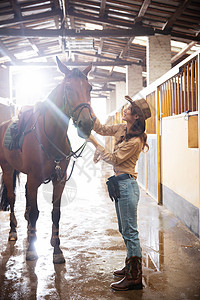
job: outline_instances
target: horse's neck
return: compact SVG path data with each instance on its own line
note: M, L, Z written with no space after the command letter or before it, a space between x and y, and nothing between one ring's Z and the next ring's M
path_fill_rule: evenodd
M54 90L52 92L47 100L47 104L46 106L47 108L44 115L45 124L45 130L47 135L52 138L56 143L57 140L57 144L66 138L66 133L68 129L69 118L64 114L62 110L64 107L63 94L63 90L64 92L62 85L60 85ZM52 96L53 98L50 97Z

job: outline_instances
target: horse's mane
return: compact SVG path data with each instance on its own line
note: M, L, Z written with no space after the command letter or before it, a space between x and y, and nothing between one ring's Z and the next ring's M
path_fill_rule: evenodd
M47 106L48 101L54 102L54 100L59 88L61 87L62 83L60 84L53 89L47 97L45 101L44 102L40 102L38 106L36 103L35 112L38 108L41 112L45 109L46 104ZM66 77L70 78L74 77L78 77L82 78L87 77L84 73L77 68L73 68L75 69L72 69L69 76Z
M57 91L61 84L60 84L54 88L47 97L48 98L45 100L49 100L53 102L53 101L55 98Z

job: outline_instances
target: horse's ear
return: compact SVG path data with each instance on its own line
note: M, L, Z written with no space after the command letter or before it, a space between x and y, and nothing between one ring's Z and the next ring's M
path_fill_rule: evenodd
M86 76L87 76L90 71L91 71L92 67L92 63L82 71Z
M66 75L67 75L71 72L70 71L67 67L67 66L62 63L56 55L56 59L59 70Z

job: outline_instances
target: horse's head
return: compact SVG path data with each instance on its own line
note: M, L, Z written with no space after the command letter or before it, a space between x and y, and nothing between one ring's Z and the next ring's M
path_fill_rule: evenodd
M82 72L77 68L70 70L57 58L57 63L59 68L61 72L65 74L64 84L65 88L64 94L65 104L65 111L68 116L72 118L74 123L77 127L78 135L83 138L87 138L89 137L94 124L94 120L91 113L90 100L90 93L92 88L87 79L87 75L91 69L92 65L89 66Z

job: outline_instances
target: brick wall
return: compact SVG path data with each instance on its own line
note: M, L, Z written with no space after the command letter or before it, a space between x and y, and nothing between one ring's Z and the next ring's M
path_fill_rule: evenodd
M131 66L127 66L126 71L126 94L130 96L131 97L138 93L139 92L143 89L143 85L142 70L142 66L138 65L133 65Z
M151 84L154 81L171 69L171 37L172 36L169 35L165 36L152 36L148 38L147 49L147 85Z

